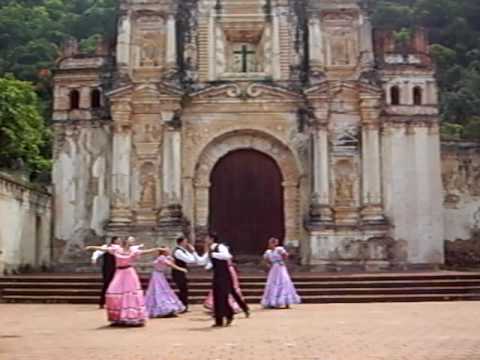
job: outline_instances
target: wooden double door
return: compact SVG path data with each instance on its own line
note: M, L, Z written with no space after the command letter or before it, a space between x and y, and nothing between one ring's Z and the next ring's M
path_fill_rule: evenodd
M221 241L229 245L235 254L246 255L259 255L265 250L269 237L278 237L282 242L285 235L284 204L283 195L282 174L276 162L269 155L253 150L238 150L228 154L219 160L212 171L211 178L209 213L209 228L218 234Z

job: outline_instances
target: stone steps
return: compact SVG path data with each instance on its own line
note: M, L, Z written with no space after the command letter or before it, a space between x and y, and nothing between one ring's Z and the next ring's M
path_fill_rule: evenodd
M458 293L467 294L478 294L480 297L480 286L475 286L463 287L454 286L450 287L413 287L391 288L357 288L311 289L299 288L298 292L301 297L315 296L342 295L381 295L424 294L454 294ZM100 288L89 289L83 288L61 288L57 289L45 288L7 288L3 290L2 295L7 297L10 296L36 296L40 295L49 296L72 296L76 295L81 296L98 296ZM261 297L263 293L263 288L254 289L247 287L241 290L245 296ZM190 288L190 294L194 297L206 297L210 288Z
M350 296L340 295L309 296L305 296L301 299L304 304L335 303L363 303L386 302L423 302L458 301L480 301L480 294L473 294L454 293L450 294L412 294L390 295L348 295ZM17 295L13 296L9 295L3 297L3 301L9 303L43 303L47 304L52 303L87 304L98 304L98 296L71 296L65 295L61 296L31 295ZM246 301L251 304L258 304L262 298L255 296L245 296ZM191 297L190 299L192 304L200 304L204 301L205 297Z
M376 273L368 274L364 273L350 274L294 273L292 278L304 303L338 303L437 301L480 300L480 273L440 272L429 273L425 272L416 273ZM32 303L97 303L99 292L101 288L101 277L97 274L36 274L9 276L0 278L0 290L1 300L5 302ZM242 290L247 300L252 303L258 303L262 296L266 275L241 274L240 278ZM192 272L190 279L191 299L192 303L202 303L210 288L211 274L199 272ZM141 279L144 289L148 284L148 274L141 274Z
M437 287L471 287L480 286L480 281L473 279L467 279L465 280L418 280L411 282L403 280L385 281L355 281L351 282L347 281L320 282L310 281L296 281L296 286L301 288L308 289L350 288L348 289L363 288L386 288L425 287L429 285ZM60 282L56 281L48 282L19 282L0 281L0 288L11 289L75 289L79 288L88 289L101 289L102 283L100 279L86 282L70 282L66 281ZM241 283L242 287L253 289L262 289L265 285L264 281L256 281L250 282L243 280ZM211 285L210 281L205 280L191 282L190 289L209 289ZM142 284L145 288L148 283L148 279L142 279Z

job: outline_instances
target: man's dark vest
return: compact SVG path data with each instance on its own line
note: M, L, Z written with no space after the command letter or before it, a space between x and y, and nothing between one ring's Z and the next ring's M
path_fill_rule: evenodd
M186 262L175 257L175 252L176 254L177 250L181 251L186 254L187 253L186 250L180 247L176 247L174 250L173 255L174 253L174 261L177 266L187 269L188 265Z
M218 253L220 244L216 244L216 246L210 252L210 259L213 267L214 275L220 276L224 276L228 277L230 276L229 267L228 261L223 260L219 260L213 257L212 254L214 253Z

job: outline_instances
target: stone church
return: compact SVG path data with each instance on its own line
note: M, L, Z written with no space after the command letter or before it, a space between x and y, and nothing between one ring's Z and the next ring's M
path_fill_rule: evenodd
M74 263L86 258L81 248L113 235L134 235L145 244L171 244L180 232L198 241L207 229L215 230L237 255L260 256L270 236L277 237L297 254L300 263L326 269L357 266L369 269L444 263L444 229L437 90L425 32L419 29L407 40L400 41L388 32L374 31L362 0L121 0L115 46L99 42L95 54L82 54L73 40L66 45L55 75L54 126L54 256L59 263Z

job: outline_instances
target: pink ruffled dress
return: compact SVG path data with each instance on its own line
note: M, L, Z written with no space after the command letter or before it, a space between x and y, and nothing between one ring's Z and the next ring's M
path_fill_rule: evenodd
M134 261L138 258L139 250L131 250L127 252L117 246L108 248L108 252L115 256L116 264L116 269L114 277L107 290L106 295L106 307L108 319L113 325L140 326L144 324L147 319L143 292L139 278L133 265Z

